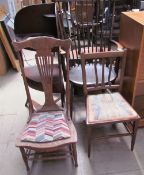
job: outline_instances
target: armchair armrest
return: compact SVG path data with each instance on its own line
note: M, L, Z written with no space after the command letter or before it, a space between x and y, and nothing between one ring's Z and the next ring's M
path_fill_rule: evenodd
M109 41L116 45L117 49L118 51L119 49L119 51L124 49L124 46L123 46L118 42L114 40L111 40Z

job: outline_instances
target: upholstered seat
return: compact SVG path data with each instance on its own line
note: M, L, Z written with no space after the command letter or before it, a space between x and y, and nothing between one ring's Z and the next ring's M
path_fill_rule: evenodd
M17 139L16 144L17 147L21 147L30 148L38 150L43 150L43 151L51 149L53 150L53 148L55 149L68 144L71 143L76 143L77 141L77 135L76 130L72 121L67 121L67 123L70 133L70 137L63 139L61 139L49 142L41 143L35 142L21 141L21 140L23 136L23 132L21 133Z
M126 121L138 119L139 117L137 113L135 111L121 95L121 94L117 92L115 93L107 94L89 95L87 97L87 124L93 124L102 123L107 122L105 123L117 122L122 121L120 120Z
M45 112L47 113L37 113L33 115L31 120L26 126L23 133L22 134L21 141L26 141L42 143L47 142L58 140L70 137L70 131L63 113L58 112L56 113L49 113Z

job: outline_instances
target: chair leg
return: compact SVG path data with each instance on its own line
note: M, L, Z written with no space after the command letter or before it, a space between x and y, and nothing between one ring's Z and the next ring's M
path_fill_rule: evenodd
M31 170L30 169L28 163L28 161L24 148L23 149L21 146L20 151L22 155L22 157L24 161L27 171Z
M28 98L25 103L25 107L28 107Z
M74 144L76 143L72 144L72 149L73 155L75 166L76 168L78 166L77 157L77 153L76 144Z
M65 91L64 88L61 94L61 103L62 107L64 107L65 99Z
M91 126L88 126L88 156L90 159L91 147L91 133L92 129Z
M139 120L133 122L133 130L131 144L131 151L133 151L135 143L137 131L138 125L138 121Z
M71 83L71 87L70 98L70 116L72 120L73 114L73 85Z

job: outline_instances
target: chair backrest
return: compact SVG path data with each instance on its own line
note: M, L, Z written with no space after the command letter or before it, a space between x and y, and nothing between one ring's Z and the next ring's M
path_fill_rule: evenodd
M58 34L60 38L67 38L71 37L72 41L71 54L71 58L75 60L79 58L81 52L89 53L97 51L101 51L110 50L109 40L111 39L112 14L110 14L110 4L108 1L106 4L104 0L103 4L100 0L82 0L68 1L67 3L63 3L63 5L60 4L60 0L57 0L57 6L56 4L57 9L58 29L59 33Z
M18 53L19 60L24 81L26 91L28 100L29 101L30 109L31 112L34 112L34 108L32 100L30 91L28 85L27 79L25 75L25 71L24 70L22 57L19 53L22 49L27 48L34 49L32 50L36 51L35 57L35 61L41 78L41 81L45 97L45 101L44 104L41 109L38 110L38 112L50 111L61 110L61 109L55 102L53 96L53 87L52 89L53 81L53 73L54 75L53 69L54 59L54 54L52 50L55 48L61 47L66 53L66 57L67 65L69 65L69 50L71 42L71 40L70 39L64 40L57 39L49 37L44 36L38 37L28 38L28 39L18 42L14 42L13 44L15 49ZM68 92L69 94L69 69L67 69L67 76L66 99L67 111L68 109L69 97Z
M81 56L82 75L83 81L83 87L85 96L90 93L94 93L99 91L99 90L103 91L108 89L110 90L114 90L121 91L122 85L123 80L124 76L126 54L126 50L122 50L124 51L111 51L92 53L82 53ZM118 69L118 74L115 74L115 68L116 64L119 64ZM92 67L91 68L91 72L88 72L90 69L85 68L88 66ZM119 80L120 81L114 82L118 76ZM92 63L88 64L86 64L90 62ZM91 76L87 76L90 74L91 74ZM88 78L88 77L91 79L90 81Z

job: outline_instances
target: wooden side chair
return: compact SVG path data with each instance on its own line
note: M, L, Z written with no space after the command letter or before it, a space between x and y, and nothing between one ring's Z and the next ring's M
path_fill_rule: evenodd
M85 97L86 111L86 122L88 129L88 157L90 157L91 149L91 139L94 139L92 135L92 131L93 127L99 126L103 126L111 124L123 123L126 128L127 132L120 133L108 135L104 137L98 137L95 139L102 139L111 137L132 136L131 145L131 150L133 150L135 142L137 130L138 122L140 118L135 111L122 96L120 93L122 88L122 84L124 77L125 62L126 54L126 49L121 51L111 51L92 53L81 53L81 61L83 81L83 89ZM88 83L89 79L88 73L86 69L86 63L90 61L94 63L90 65L94 66L93 67L93 74L90 75L93 77L93 83L90 84ZM118 59L119 61L119 69L118 71L119 81L112 83L112 79L115 80L114 75L114 66ZM103 67L100 70L99 67Z
M48 37L42 36L40 37L36 37L27 39L23 41L13 43L14 47L17 52L21 51L23 48L28 47L33 49L36 51L35 58L37 68L40 76L45 98L44 103L40 108L36 110L32 98L32 93L29 89L27 78L24 75L23 77L26 92L29 102L29 116L30 118L23 131L17 139L16 145L20 150L24 161L26 166L27 171L30 171L29 160L46 160L60 158L64 158L70 155L76 167L77 165L77 153L76 149L77 135L75 128L69 116L69 69L67 69L67 75L68 73L66 84L66 102L64 108L59 107L55 102L53 96L53 85L54 77L53 79L54 69L54 55L52 49L56 47L61 47L66 52L66 56L67 64L69 64L68 60L69 54L69 49L71 41L69 40L61 40ZM23 76L24 74L24 70L22 65L21 69ZM23 58L19 57L21 63Z

